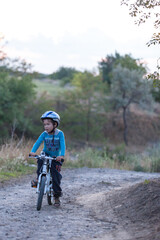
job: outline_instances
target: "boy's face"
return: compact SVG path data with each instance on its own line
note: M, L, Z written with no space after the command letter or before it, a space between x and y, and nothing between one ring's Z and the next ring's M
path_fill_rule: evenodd
M54 130L52 129L55 129L57 125L56 122L54 125L53 122L51 119L44 119L43 122L44 127L45 131L48 131L46 132L50 133Z

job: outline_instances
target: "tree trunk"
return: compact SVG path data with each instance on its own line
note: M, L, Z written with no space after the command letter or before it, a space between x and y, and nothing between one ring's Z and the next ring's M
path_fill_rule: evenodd
M127 108L125 107L123 107L123 117L124 129L123 136L125 144L128 145L128 138L127 140L128 129L126 117L126 112Z
M86 142L88 143L90 139L90 118L91 108L90 103L90 99L88 99L88 105L87 116L87 120L86 133Z

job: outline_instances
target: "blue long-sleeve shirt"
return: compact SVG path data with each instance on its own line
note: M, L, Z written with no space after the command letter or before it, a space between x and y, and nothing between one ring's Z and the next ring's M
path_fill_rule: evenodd
M40 146L42 142L44 142L44 146L43 151L48 154L48 155L52 157L55 156L55 157L60 156L65 156L65 140L64 135L62 131L58 129L56 129L54 134L55 135L49 134L45 131L41 134L33 146L31 152L36 152L37 150ZM53 140L54 137L54 142Z

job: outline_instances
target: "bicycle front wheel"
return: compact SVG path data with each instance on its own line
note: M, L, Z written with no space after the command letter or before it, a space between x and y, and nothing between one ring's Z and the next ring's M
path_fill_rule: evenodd
M42 176L40 186L40 190L38 194L37 205L37 210L39 211L41 209L42 203L44 193L46 178L46 176Z

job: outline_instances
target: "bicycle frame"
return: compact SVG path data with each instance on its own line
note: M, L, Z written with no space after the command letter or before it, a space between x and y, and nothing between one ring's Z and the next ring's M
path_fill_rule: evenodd
M46 176L46 181L45 185L44 194L45 196L48 192L49 195L50 191L50 188L52 191L52 179L50 169L51 169L52 159L47 159L49 160L44 159L43 162L44 160L42 167L42 171L39 176L38 180L37 189L36 193L39 193L39 190L42 176ZM50 183L51 181L51 185Z
M56 157L50 157L45 155L45 152L42 151L40 155L36 155L36 156L32 158L40 159L43 161L42 168L41 172L38 178L37 190L36 193L38 193L37 205L37 209L38 211L40 210L42 205L43 195L46 195L47 193L47 200L49 205L52 205L52 203L51 199L53 196L52 182L51 169L52 161L56 161ZM59 162L62 166L62 163L64 160L65 159L61 159L61 162Z

